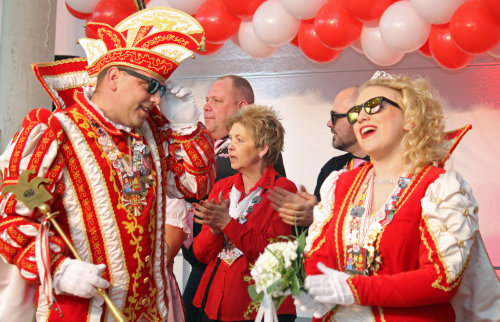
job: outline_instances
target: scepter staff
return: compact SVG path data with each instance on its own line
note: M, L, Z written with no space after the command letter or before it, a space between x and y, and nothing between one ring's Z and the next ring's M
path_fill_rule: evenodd
M29 180L29 176L35 172L31 170L25 170L20 175L16 185L12 185L4 186L1 191L4 195L10 192L14 194L17 200L23 202L23 204L31 210L36 207L49 221L59 234L73 255L75 259L83 261L76 249L58 223L55 219L55 217L59 212L52 213L50 207L46 202L52 198L52 195L48 192L43 184L49 182L46 178L35 177ZM128 322L128 320L114 303L104 289L96 287L97 292L104 300L114 318L118 322Z
M138 11L142 10L146 8L145 3L145 1L143 0L132 0Z

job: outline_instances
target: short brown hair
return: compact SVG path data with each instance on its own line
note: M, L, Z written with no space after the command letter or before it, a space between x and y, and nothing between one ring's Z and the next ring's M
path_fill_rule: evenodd
M274 165L277 161L279 154L283 150L285 130L280 121L276 112L270 107L252 104L245 106L229 117L226 121L226 125L228 132L235 123L240 123L250 134L257 148L268 146L268 151L263 158L267 163L269 165Z

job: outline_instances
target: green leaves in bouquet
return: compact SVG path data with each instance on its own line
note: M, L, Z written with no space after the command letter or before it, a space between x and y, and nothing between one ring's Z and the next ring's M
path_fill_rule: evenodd
M291 284L290 286L292 295L295 296L299 294L304 282L306 276L304 267L305 257L304 251L306 243L306 238L307 230L301 231L303 232L298 235L297 226L295 226L296 235L291 237L283 236L283 238L289 241L297 240L297 260L293 264L293 270L295 274L291 277Z
M279 274L280 278L266 287L266 293L271 296L277 310L288 295L298 295L303 285L305 279L304 258L304 250L306 242L307 229L303 231L299 234L296 227L296 234L289 236L279 236L273 240L266 246L265 253L260 255L270 254L277 260L278 264L273 269ZM258 293L256 289L255 280L250 276L245 276L244 279L249 282L248 293L252 301L248 307L244 315L247 320L252 312L257 312L264 296L264 291ZM283 256L280 251L276 254L269 245L279 242L285 242L294 243L296 240L296 259L294 259L286 266ZM255 264L250 264L250 270L254 268ZM277 297L276 294L282 294Z
M248 288L248 293L251 299L252 300L247 309L244 313L244 318L246 319L250 319L250 315L255 312L257 312L261 304L263 297L264 293L263 292L257 293L255 284L251 284ZM250 276L245 276L243 281L252 282L252 277Z

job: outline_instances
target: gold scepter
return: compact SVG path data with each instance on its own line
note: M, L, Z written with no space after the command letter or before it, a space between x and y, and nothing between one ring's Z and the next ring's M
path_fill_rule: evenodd
M23 204L31 210L37 207L42 214L46 216L70 250L74 257L78 260L83 261L65 233L54 218L59 212L52 213L49 205L44 203L52 198L52 195L48 192L43 184L49 182L46 178L34 177L29 182L29 176L35 172L31 170L25 170L20 175L16 185L12 185L4 186L1 191L5 195L10 192L14 194L17 200L23 202ZM112 301L104 289L100 288L96 288L97 292L104 300L116 322L128 322L128 320L119 309Z

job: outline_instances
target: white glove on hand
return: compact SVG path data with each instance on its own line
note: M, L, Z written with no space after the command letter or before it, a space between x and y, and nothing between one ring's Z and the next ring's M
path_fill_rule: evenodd
M197 109L194 97L191 91L186 87L170 80L165 83L166 91L160 103L160 110L170 122L172 130L176 132L182 132L182 130L187 129L193 131L196 126L201 112ZM185 135L190 133L181 133Z
M308 292L315 300L324 304L331 303L329 304L349 305L354 304L355 300L351 290L346 280L351 276L349 275L327 267L322 263L318 263L317 266L320 271L324 273L320 275L313 275L306 277L305 286Z
M53 280L53 286L56 294L66 293L84 298L92 298L98 294L96 288L97 287L105 289L110 286L109 282L101 277L102 273L106 268L105 264L96 265L78 260L68 258L63 261L60 268L56 273Z
M307 293L301 290L297 296L293 296L294 300L294 304L300 308L304 312L312 312L314 317L319 319L328 312L335 306L328 303L329 304L323 304L315 300Z

